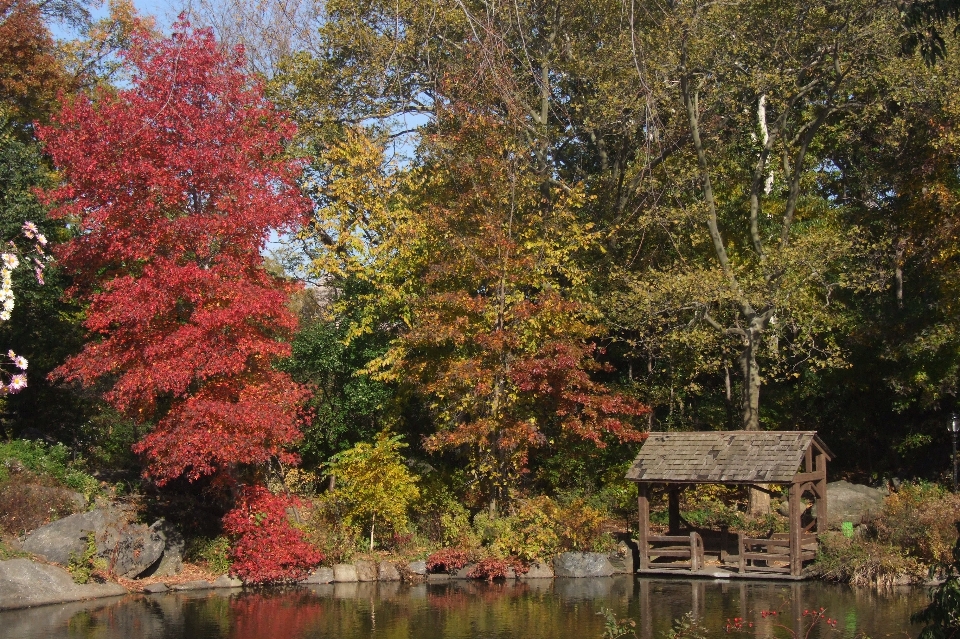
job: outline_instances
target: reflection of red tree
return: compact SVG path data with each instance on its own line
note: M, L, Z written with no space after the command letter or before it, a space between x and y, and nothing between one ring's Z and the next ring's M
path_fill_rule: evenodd
M311 627L315 625L323 615L324 609L321 600L309 593L299 592L288 592L272 595L256 594L242 595L231 600L230 605L231 628L230 639L262 639L266 637L281 639L295 639L306 635Z

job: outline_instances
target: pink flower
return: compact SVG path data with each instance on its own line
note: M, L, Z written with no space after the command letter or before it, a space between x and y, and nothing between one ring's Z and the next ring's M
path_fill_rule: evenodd
M22 374L16 374L12 376L11 381L8 387L11 392L18 392L27 386L27 379L26 375Z
M22 229L23 233L27 238L32 239L39 233L37 226L33 223L28 221L22 225Z

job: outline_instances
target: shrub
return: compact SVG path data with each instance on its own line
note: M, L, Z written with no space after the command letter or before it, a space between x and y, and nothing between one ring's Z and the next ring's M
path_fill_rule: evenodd
M908 554L930 564L945 564L951 561L951 549L958 540L955 522L960 512L960 495L956 495L935 484L925 483L904 483L898 491L886 499L882 513L873 523L878 538L906 550Z
M185 553L185 560L199 564L215 574L225 574L229 572L231 567L230 556L230 540L225 536L219 536L214 538L200 537L193 538L188 541Z
M430 555L426 561L427 570L431 573L447 573L454 574L466 565L469 561L469 556L467 552L463 550L454 548L444 548Z
M287 510L296 500L270 493L264 486L245 486L237 506L224 517L224 528L234 541L230 554L232 561L231 573L247 583L258 584L298 581L323 560L323 554L305 540L303 532L293 527L287 516Z
M25 470L14 474L8 481L0 483L0 531L15 535L24 534L54 520L77 512L78 509L67 490L43 485L43 479Z
M860 538L847 538L838 533L829 532L820 535L817 560L807 571L814 576L828 580L849 583L856 586L878 585L883 586L893 585L905 576L915 580L921 579L924 573L923 566L914 558L906 555L892 544Z
M0 443L0 481L5 481L9 476L11 469L18 463L39 476L48 476L61 484L85 495L88 499L98 491L98 483L95 478L83 471L84 462L82 458L71 459L72 453L66 446L59 444L49 445L43 442L26 440L13 440Z
M467 576L472 579L483 579L490 581L500 578L506 578L510 569L513 569L516 574L522 574L527 572L527 566L515 558L508 558L504 559L496 557L489 557L482 560L468 572Z
M97 557L97 552L95 534L91 531L87 536L87 544L85 548L81 553L71 554L66 570L71 574L75 583L82 584L88 583L92 577L99 581L103 581L101 573L107 570L107 562L102 558Z
M479 546L480 540L471 525L469 511L453 493L441 483L435 481L426 485L421 492L421 497L413 505L416 528L432 542L449 547L472 548Z
M915 623L925 623L918 639L949 639L960 635L960 535L952 551L953 565L946 580L933 591L929 605L925 609L914 614L910 620ZM955 528L960 534L960 521L955 521Z

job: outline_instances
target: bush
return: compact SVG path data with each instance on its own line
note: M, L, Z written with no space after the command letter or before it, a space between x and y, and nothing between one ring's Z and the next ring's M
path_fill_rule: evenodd
M960 534L958 538L952 551L953 564L950 568L948 578L932 592L931 600L927 608L914 614L910 620L915 623L925 623L918 639L951 639L960 635ZM955 521L956 533L960 533L960 521Z
M434 481L423 488L420 499L413 504L414 519L417 529L431 541L445 547L475 548L481 543L470 522L470 512L444 484Z
M287 508L295 504L296 500L273 494L263 486L245 486L237 506L224 517L224 529L234 542L229 555L232 561L230 572L246 583L257 584L291 582L301 580L324 559L322 553L305 540L303 532L293 527L287 516Z
M489 581L500 578L507 578L509 570L513 569L516 574L522 574L527 572L526 565L514 558L503 559L496 557L489 557L482 560L468 572L467 576L472 579L483 579Z
M960 512L960 495L954 494L935 484L925 483L906 483L901 485L900 489L886 499L882 513L873 523L878 538L905 550L910 555L928 564L948 564L951 560L951 550L958 538L955 523Z
M922 579L924 572L923 566L914 558L907 555L891 544L862 538L847 538L840 533L829 532L820 535L817 560L808 570L811 575L828 580L849 583L856 586L866 586L870 585L887 586L897 583L901 578L906 576L915 581Z
M426 561L426 566L429 573L445 573L454 574L469 563L469 554L464 550L453 548L444 548L430 555Z
M190 539L187 543L185 554L185 560L198 564L215 574L227 574L231 567L230 556L230 540L225 536L219 536L214 538L198 537Z
M91 531L87 536L87 544L85 550L78 554L71 554L67 568L66 568L73 578L74 582L80 584L85 584L89 582L91 578L101 582L103 581L101 574L106 571L108 566L106 560L101 558L97 557L97 552L95 534Z
M12 440L0 444L0 483L9 479L11 469L19 464L38 475L50 477L65 486L83 494L89 499L98 491L99 485L95 478L83 471L83 458L71 459L71 451L62 444L49 445L43 442L26 440Z
M8 480L0 484L0 531L8 534L19 535L24 534L54 520L77 512L78 508L67 490L44 485L45 480L25 470L13 473Z

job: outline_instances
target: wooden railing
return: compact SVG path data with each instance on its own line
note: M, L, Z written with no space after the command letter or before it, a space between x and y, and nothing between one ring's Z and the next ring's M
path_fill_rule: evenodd
M647 569L651 567L669 569L682 569L694 571L702 570L704 563L704 545L701 537L697 532L692 532L688 535L662 536L647 536L646 541L646 548L641 548L641 569ZM669 557L684 560L665 563L651 564L651 558Z
M744 573L749 571L773 573L792 573L792 566L795 552L800 554L797 558L799 567L805 561L814 559L816 555L817 544L816 535L805 533L801 535L799 549L791 549L790 534L775 534L768 538L750 538L740 533L738 537L739 543L739 572ZM785 563L785 566L773 565L776 563Z

